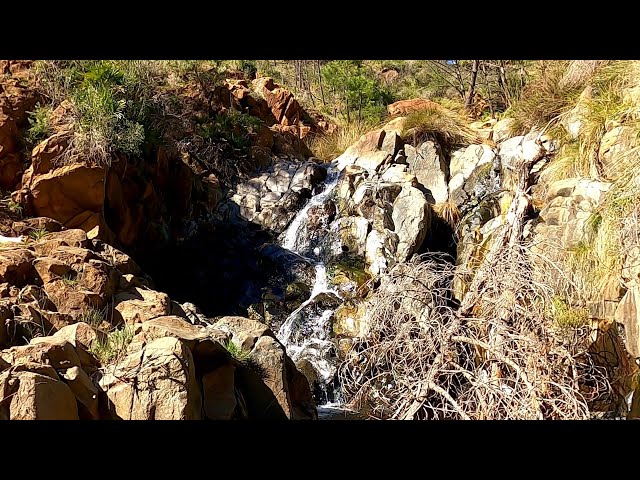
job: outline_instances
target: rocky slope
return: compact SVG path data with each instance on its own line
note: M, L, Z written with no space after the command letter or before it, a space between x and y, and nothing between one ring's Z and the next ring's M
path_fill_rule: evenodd
M191 85L175 92L184 103L186 121L175 124L163 146L150 147L139 156L116 154L107 165L75 157L61 163L73 137L67 102L55 106L52 133L32 149L29 159L20 158L21 132L38 96L31 82L29 63L4 62L0 108L0 187L14 194L0 206L0 234L25 240L0 245L0 418L67 419L164 419L317 418L316 403L339 399L341 374L364 378L369 348L392 334L412 339L407 349L421 348L424 333L448 327L448 335L426 337L429 348L443 340L443 354L417 359L429 366L473 357L473 367L450 363L463 372L444 389L437 383L451 372L437 374L408 397L385 375L391 361L373 359L371 388L384 416L393 416L384 388L397 395L399 418L436 418L445 398L455 418L508 418L512 412L471 413L458 403L467 381L475 388L499 388L504 402L524 383L530 409L521 418L564 418L552 387L529 384L527 378L551 378L565 367L537 370L529 354L513 359L495 346L519 317L529 320L539 301L499 283L499 293L480 288L502 272L498 253L509 247L523 253L532 282L554 300L552 312L542 309L513 336L524 345L536 341L541 363L566 354L566 365L589 365L593 374L571 379L580 418L597 413L637 418L640 404L634 359L639 355L637 244L630 237L620 270L602 276L601 295L577 295L575 284L563 283L566 254L581 249L592 236L590 229L616 179L615 158L635 145L628 126L612 123L596 149L605 164L602 178L554 178L549 172L563 145L539 127L517 136L510 133L511 119L472 124L475 140L447 141L436 131L426 133L405 127L408 117L425 109L448 114L441 106L425 99L404 100L388 106L393 119L363 136L334 161L323 165L304 144L306 135L330 131L335 127L306 113L291 93L266 77L252 81L230 79L208 92ZM247 153L229 159L197 145L195 118L211 112L243 112L260 120ZM400 331L378 330L386 287L421 263L421 254L439 252L435 265L447 274L432 284L427 276L413 278L385 313L402 312ZM565 130L577 136L582 126L580 105L567 117ZM488 310L508 327L497 334L494 319L481 317ZM567 290L576 304L569 307L556 298ZM454 329L461 325L479 336L470 339ZM446 347L451 338L468 345ZM509 372L525 382L510 383ZM434 293L426 305L419 296Z

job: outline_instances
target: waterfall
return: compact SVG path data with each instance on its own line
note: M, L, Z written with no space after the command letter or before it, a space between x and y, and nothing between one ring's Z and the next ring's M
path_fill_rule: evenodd
M322 295L339 297L337 291L330 287L324 260L326 256L325 247L311 244L309 227L309 209L315 206L323 205L329 198L337 184L339 173L334 164L328 168L328 174L323 191L312 197L291 222L280 238L281 246L311 261L315 268L315 278L310 297L288 316L279 329L276 335L286 348L287 352L294 362L305 360L311 364L317 374L318 382L326 387L334 378L337 367L337 361L335 345L330 339L333 308L312 308L322 299Z

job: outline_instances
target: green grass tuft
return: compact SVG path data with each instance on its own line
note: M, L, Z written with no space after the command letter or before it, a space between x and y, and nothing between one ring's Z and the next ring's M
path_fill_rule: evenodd
M246 350L239 346L230 339L224 346L231 355L236 359L241 362L247 360L251 356L251 352Z
M48 235L50 233L44 228L37 228L39 229L34 229L29 233L29 237L34 241L38 241L42 239Z
M90 351L100 362L103 365L110 363L114 363L126 356L127 349L132 340L134 335L132 326L125 326L124 328L112 331L103 340L99 339L92 345Z

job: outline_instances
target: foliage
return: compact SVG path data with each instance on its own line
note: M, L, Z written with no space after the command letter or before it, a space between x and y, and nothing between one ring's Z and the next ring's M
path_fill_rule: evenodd
M29 149L52 134L51 119L52 110L50 107L37 104L33 111L28 112L28 118L29 128L25 131L24 141Z
M251 356L251 352L246 350L239 346L230 339L224 346L231 355L236 359L241 362L247 360Z
M129 345L133 339L134 333L132 326L126 326L120 329L117 329L109 333L104 337L99 337L89 350L100 362L103 365L110 363L115 363L125 356Z
M251 145L252 135L256 133L259 128L264 125L262 121L256 117L233 110L230 110L224 114L217 114L205 120L205 122L199 125L199 133L204 140L227 141L231 147L245 153Z
M380 120L386 113L386 105L392 101L392 97L387 89L378 82L362 61L352 60L333 60L322 67L322 75L333 97L337 109L349 124L352 119L361 122L365 119L374 120Z
M95 328L100 328L106 320L106 308L102 309L88 308L81 313L78 318L78 322L83 322L88 324Z
M101 164L109 164L112 154L118 152L130 155L140 155L143 143L157 126L157 118L160 114L155 96L157 91L166 81L165 63L149 61L114 61L110 60L88 61L42 61L35 63L42 92L56 104L65 99L71 99L74 133L69 147L65 153L69 157L80 156L90 162Z
M72 270L66 274L62 276L62 280L65 285L71 287L75 287L78 283L77 272L76 272ZM90 322L85 322L88 323Z
M585 308L578 308L569 306L566 302L557 296L552 299L551 311L552 310L552 318L559 327L564 328L573 329L583 327L588 324L589 318L589 311Z
M506 114L513 119L512 130L515 134L525 134L534 126L542 128L547 126L547 124L569 110L574 104L584 85L578 84L563 84L562 80L569 63L568 61L540 61L535 64L532 80L523 91L518 101L514 103Z
M38 241L47 236L50 233L44 228L37 228L39 229L34 229L29 232L29 236L32 240L37 241Z

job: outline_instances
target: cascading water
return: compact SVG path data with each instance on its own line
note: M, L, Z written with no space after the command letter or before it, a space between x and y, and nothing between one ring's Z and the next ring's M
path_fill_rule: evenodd
M330 384L334 379L337 367L337 360L334 343L330 340L331 328L331 318L335 308L322 306L327 298L336 300L334 304L339 302L338 292L329 285L325 263L327 246L320 241L313 241L309 226L309 213L311 208L321 206L327 202L337 184L339 173L333 163L329 168L323 191L312 197L306 205L301 209L281 236L281 246L309 260L315 267L315 278L310 297L288 316L275 335L284 345L291 358L297 363L306 360L313 368L317 375L317 380L327 397L326 400L331 400Z

